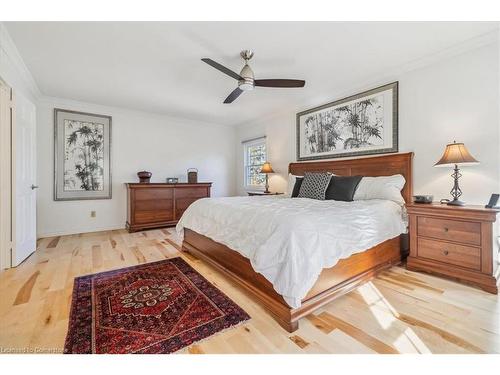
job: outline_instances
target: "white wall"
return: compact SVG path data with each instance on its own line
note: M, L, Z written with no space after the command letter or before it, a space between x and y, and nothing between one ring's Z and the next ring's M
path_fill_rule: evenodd
M436 199L448 198L452 186L451 169L445 168L434 168L433 165L441 156L446 144L455 140L464 142L471 153L482 163L478 166L463 168L463 176L460 182L463 192L463 200L471 204L485 204L492 193L498 192L500 184L500 170L498 163L500 153L499 144L499 52L498 41L473 49L455 56L446 58L425 67L391 76L386 74L371 85L363 87L354 87L350 90L333 96L325 102L397 80L399 81L399 130L400 152L411 151L415 152L414 167L414 194L433 194ZM270 178L271 191L284 191L286 187L287 164L296 160L295 145L295 114L304 108L288 108L281 111L274 116L257 122L239 126L237 130L237 155L238 159L237 188L240 195L244 195L243 180L243 153L240 141L257 136L266 135L269 154L268 158L277 174Z
M141 170L152 171L152 182L164 182L166 177L178 177L185 182L187 168L194 167L199 169L199 181L213 181L212 196L221 196L234 195L235 189L234 171L235 167L235 129L231 127L200 123L153 114L60 99L45 98L39 101L37 120L38 124L38 182L39 188L37 209L38 237L121 228L125 227L126 215L126 190L124 182L138 182L136 173ZM53 201L54 147L53 113L54 107L108 115L112 115L112 200L72 201ZM91 219L90 214L92 210L96 211L96 217Z
M0 76L14 91L16 95L22 95L31 102L35 102L40 93L38 88L31 74L25 65L16 47L6 29L4 25L0 21Z

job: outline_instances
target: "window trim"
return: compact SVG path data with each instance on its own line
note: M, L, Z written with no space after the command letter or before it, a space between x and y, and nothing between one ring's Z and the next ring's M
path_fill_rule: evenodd
M265 185L260 186L258 185L249 185L248 180L247 169L249 165L248 162L248 148L252 146L259 145L265 145L265 155L267 162L268 152L266 137L262 135L262 137L253 138L242 142L243 146L244 159L243 162L243 181L244 189L248 191L265 191Z

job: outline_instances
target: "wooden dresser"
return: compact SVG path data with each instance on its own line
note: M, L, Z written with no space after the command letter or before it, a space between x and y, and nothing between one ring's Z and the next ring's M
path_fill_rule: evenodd
M127 189L127 218L126 227L129 232L150 228L169 226L175 225L190 204L200 198L210 197L211 183L178 183L174 184L162 183L126 183Z
M407 266L408 270L422 271L453 278L459 281L479 287L486 291L497 294L498 290L497 280L495 276L497 269L497 263L494 257L493 243L494 239L493 230L493 224L499 211L478 206L449 206L444 204L435 203L431 204L412 204L407 207L410 223L410 255L407 260Z

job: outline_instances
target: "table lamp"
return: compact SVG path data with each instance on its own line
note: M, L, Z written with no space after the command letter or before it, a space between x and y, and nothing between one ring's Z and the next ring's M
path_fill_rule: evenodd
M273 173L274 173L274 171L270 163L266 161L262 166L260 173L266 174L265 175L265 193L270 193L269 189L268 178L268 174Z
M458 180L462 175L460 174L458 166L477 164L479 163L469 152L463 143L458 143L454 141L453 143L446 146L443 156L441 158L434 166L454 166L454 170L451 176L454 180L453 188L450 193L453 199L447 203L448 205L461 206L465 203L458 198L463 194L459 186Z

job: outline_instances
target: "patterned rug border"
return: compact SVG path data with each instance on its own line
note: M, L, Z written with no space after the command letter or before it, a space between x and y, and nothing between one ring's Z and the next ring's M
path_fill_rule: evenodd
M248 323L251 319L250 315L227 295L195 269L180 256L157 261L144 263L100 272L82 275L74 278L68 326L63 352L65 354L79 354L67 351L68 344L72 342L74 337L75 327L77 323L76 308L79 293L77 293L80 282L88 280L100 275L104 275L112 277L133 270L152 266L170 261L174 264L176 268L198 288L194 281L187 276L175 263L179 262L191 271L199 275L202 283L206 283L208 287L213 289L242 311L246 317L237 323L229 325L221 330L195 340L176 350L166 354L173 354L184 350L188 350L193 346L202 342ZM148 353L125 353L128 354L150 354ZM101 354L99 353L80 353L83 354ZM104 354L111 354L109 353L101 353ZM207 299L208 297L204 294Z
M87 278L101 274L106 274L121 271L130 270L144 266L155 265L153 264L161 263L167 261L176 259L180 259L183 261L194 270L194 268L189 265L181 256L177 256L173 257L157 261L143 263L135 265L125 267L121 268L116 268L105 271L94 273L85 274L74 278L74 282L75 282L80 279Z

